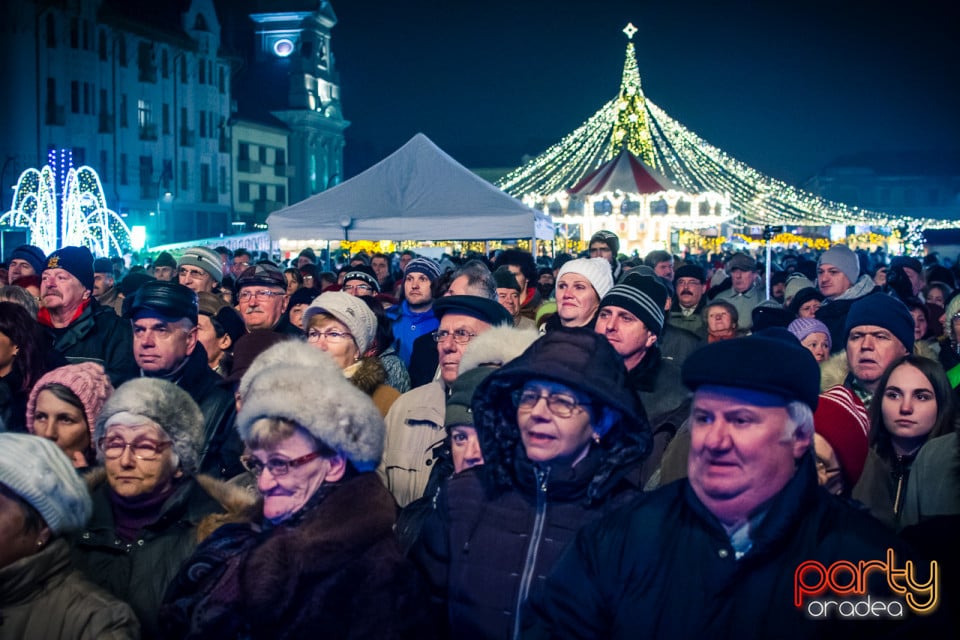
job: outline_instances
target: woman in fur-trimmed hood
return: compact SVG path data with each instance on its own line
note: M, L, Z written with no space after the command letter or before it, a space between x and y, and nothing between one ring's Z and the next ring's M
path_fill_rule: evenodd
M203 439L203 414L187 392L176 385L158 378L138 378L121 385L108 400L97 418L94 437L98 460L103 466L86 476L93 504L93 516L74 537L73 559L86 578L130 604L140 621L144 638L164 637L159 630L159 609L165 589L198 543L198 524L209 515L233 511L234 518L255 502L243 492L213 478L197 474Z
M640 468L650 448L651 434L643 406L626 383L627 373L622 360L603 336L589 330L559 328L536 341L521 355L484 379L473 396L472 412L485 462L451 477L440 492L434 514L428 520L411 554L430 580L439 618L450 620L452 637L518 637L521 612L532 591L536 590L580 527L640 493Z
M385 423L370 398L341 377L328 377L328 367L292 366L282 363L260 369L246 382L246 393L236 426L248 450L242 461L254 476L263 511L246 522L224 524L205 540L185 565L167 593L164 620L169 638L299 638L312 636L319 630L333 638L424 638L426 629L421 605L423 598L415 568L402 557L393 532L397 506L374 472L383 451Z

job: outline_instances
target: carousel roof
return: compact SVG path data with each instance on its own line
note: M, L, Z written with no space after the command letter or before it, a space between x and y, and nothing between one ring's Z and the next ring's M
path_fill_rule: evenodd
M620 191L626 193L649 194L672 190L678 190L676 186L665 177L647 165L624 146L616 156L585 176L575 185L568 190L570 195L579 196L596 195L605 192Z
M643 165L649 177L659 184L664 181L675 189L690 193L712 192L729 195L736 223L749 226L777 225L818 226L836 224L865 224L889 227L916 225L941 228L954 226L956 222L928 219L922 220L864 209L825 199L763 174L735 159L689 130L644 96L632 40L628 43L619 93L578 128L539 155L500 179L496 185L517 198L547 200L562 192L595 193L603 179L610 185L630 185L632 180L639 189L650 188L649 178L637 178L634 164L626 165L632 157ZM636 29L629 25L624 31L631 38Z

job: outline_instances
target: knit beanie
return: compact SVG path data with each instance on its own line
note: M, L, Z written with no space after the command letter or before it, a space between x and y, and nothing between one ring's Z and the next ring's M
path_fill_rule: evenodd
M186 250L179 260L178 268L185 265L189 266L193 266L203 270L208 273L217 284L221 283L223 277L222 262L219 254L212 250L205 247L194 247Z
M168 267L176 269L178 265L177 262L169 252L163 250L153 262L153 267Z
M832 247L821 255L817 263L818 268L825 264L832 265L839 269L848 279L851 285L857 282L860 274L860 269L859 260L856 254L845 245L837 244Z
M864 407L849 389L839 385L830 388L820 395L818 406L814 414L815 431L825 439L836 454L847 489L852 489L859 479L863 470L868 453L870 424L868 415Z
M360 280L373 288L374 293L380 293L380 285L376 275L371 267L363 265L359 265L354 267L348 267L343 280L344 284L351 280Z
M808 287L799 290L793 297L787 307L788 310L795 315L798 315L801 307L808 302L812 300L817 300L822 302L825 298L819 290L813 287Z
M38 511L54 535L81 529L87 522L92 514L92 502L85 484L67 456L54 442L34 435L8 432L0 434L0 483L22 498Z
M375 339L377 328L377 319L375 314L365 302L359 298L343 292L328 291L322 294L315 299L304 313L303 318L303 327L309 327L311 318L320 313L328 314L338 321L345 325L355 340L361 356L367 351Z
M173 450L179 460L181 470L188 475L192 475L199 469L201 452L204 441L204 418L197 404L185 390L165 379L143 377L133 379L119 386L105 404L96 421L95 442L105 436L108 424L113 425L112 417L124 414L123 419L138 420L140 424L151 421L167 434L173 443ZM103 453L98 451L98 460L103 463Z
M845 341L851 330L858 326L870 325L884 328L890 331L903 345L908 352L912 352L914 344L914 318L903 302L894 296L880 293L866 296L855 301L850 307L847 316L844 332Z
M280 363L258 370L249 380L242 408L237 417L237 430L242 440L249 442L254 423L263 418L277 418L296 423L319 441L345 456L359 472L375 470L382 456L386 429L382 416L368 395L357 388L342 375L330 375L328 366L318 367L291 366L287 363ZM323 357L329 359L325 353L304 345Z
M90 434L91 442L95 442L94 435L96 420L107 400L114 391L113 387L102 365L92 362L82 362L56 368L48 372L35 383L28 398L26 414L26 425L29 432L34 433L34 423L37 400L40 393L52 384L60 384L67 388L78 398L84 409L84 414Z
M832 349L832 343L829 329L824 323L819 320L811 318L797 318L787 326L787 330L791 332L801 342L813 333L821 333L825 335L828 349Z
M590 282L598 297L602 299L614 285L609 262L602 258L580 258L565 263L558 273L557 282L559 283L565 274L570 273L582 275Z
M614 232L607 230L600 230L591 237L587 247L595 242L601 242L607 245L615 256L619 254L620 242L618 237Z
M474 393L484 379L498 369L494 367L479 367L458 376L450 387L450 395L447 400L444 421L444 426L449 430L452 426L463 425L474 426L473 412L471 406Z
M35 246L26 244L18 246L14 249L10 256L10 260L16 259L20 259L29 263L33 269L35 273L40 274L44 267L46 261L46 257L42 250Z
M612 287L600 302L600 309L609 306L615 306L625 309L642 321L648 330L658 335L662 333L664 321L664 306L666 302L667 291L655 278L640 276L630 273L622 283Z
M94 285L93 256L89 249L84 246L66 246L52 253L48 258L44 270L51 269L64 269L79 280L86 289L92 290Z
M511 272L507 266L502 266L493 271L493 276L496 283L496 288L512 289L516 291L520 292L520 286L515 275Z
M433 283L442 275L438 264L430 258L422 257L418 257L410 261L407 265L404 271L404 276L410 273L423 273Z
M815 284L809 279L802 274L798 273L793 273L787 279L784 288L784 301L791 301L801 289L814 288Z

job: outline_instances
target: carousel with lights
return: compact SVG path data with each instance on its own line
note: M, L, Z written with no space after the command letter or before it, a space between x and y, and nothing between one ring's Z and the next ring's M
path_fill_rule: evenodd
M535 158L500 179L496 185L528 205L550 214L556 224L556 249L573 252L585 249L586 242L597 230L611 230L621 238L621 252L644 254L652 250L714 249L729 239L748 244L768 242L771 228L777 229L772 242L817 247L835 241L849 241L864 237L888 240L911 234L908 230L949 227L954 223L896 216L824 199L760 173L713 146L676 121L643 94L633 41L637 28L630 24L623 30L628 40L619 94L575 130ZM907 241L903 248L912 253Z

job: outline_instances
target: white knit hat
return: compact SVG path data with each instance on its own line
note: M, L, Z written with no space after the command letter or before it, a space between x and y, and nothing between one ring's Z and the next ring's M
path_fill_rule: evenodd
M610 263L602 258L582 258L568 261L561 268L558 274L557 281L558 283L565 273L574 273L584 276L592 285L599 298L603 298L614 285Z
M18 433L0 433L0 483L22 498L36 509L54 534L81 529L86 524L92 513L92 502L88 491L83 481L64 452L51 441L38 436Z
M377 319L375 314L361 298L342 292L325 292L316 298L304 313L302 322L304 327L308 327L312 317L319 313L327 313L346 326L355 339L361 355L367 351L375 339L377 328Z

